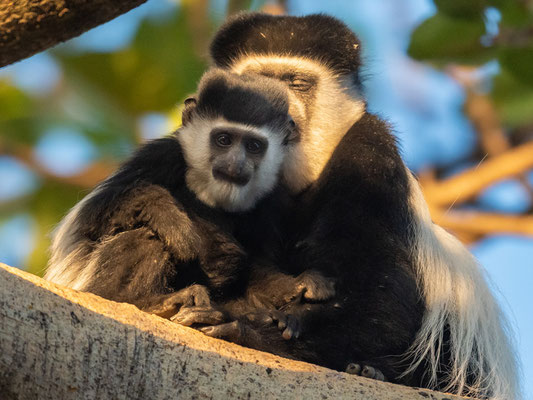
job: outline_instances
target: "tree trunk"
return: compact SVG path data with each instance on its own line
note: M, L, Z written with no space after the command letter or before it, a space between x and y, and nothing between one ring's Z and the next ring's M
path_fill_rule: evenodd
M0 67L10 64L53 46L59 43L75 37L88 30L112 19L144 3L146 0L7 0L1 0L0 5Z
M92 294L75 291L46 281L28 273L0 264L0 396L1 400L16 399L186 399L246 399L253 398L276 399L324 399L397 400L460 399L455 396L369 380L305 363L285 359L205 336L199 332L143 312L131 305L109 301Z

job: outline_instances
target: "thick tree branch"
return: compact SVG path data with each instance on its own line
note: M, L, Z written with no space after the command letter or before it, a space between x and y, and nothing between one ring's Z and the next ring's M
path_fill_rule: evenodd
M91 1L83 0L5 0L0 3L0 67L7 65L30 56L36 53L79 35L88 30L112 19L144 3L147 0L95 0Z
M207 337L196 331L140 311L132 305L108 301L94 295L75 291L47 282L35 276L0 264L0 392L3 399L78 399L82 398L173 399L180 398L223 399L286 399L303 398L307 399L348 398L356 400L428 400L460 399L455 396L355 377L305 363L285 359Z

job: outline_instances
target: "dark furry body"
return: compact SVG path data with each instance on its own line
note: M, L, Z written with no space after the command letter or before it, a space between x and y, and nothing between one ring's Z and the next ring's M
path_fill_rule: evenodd
M103 183L82 207L78 216L80 223L77 233L98 258L96 271L87 290L113 300L128 302L145 309L157 305L170 295L193 284L198 284L207 287L216 300L222 300L227 292L233 296L242 295L250 273L247 267L250 260L266 243L277 242L277 219L271 216L282 215L277 209L282 197L275 193L265 198L261 205L247 213L229 213L203 205L187 188L185 181L186 166L180 144L175 136L152 141L139 149L133 157L122 166L118 172ZM254 231L253 226L262 226Z
M393 137L384 123L374 116L367 113L349 130L336 149L320 177L300 199L304 206L303 221L311 221L300 232L291 263L298 268L312 268L337 279L337 301L341 307L335 307L331 304L318 305L317 319L309 333L309 347L316 345L318 363L343 371L349 362L371 365L380 369L391 380L404 368L401 358L412 342L419 328L424 309L418 294L409 245L411 216L408 207L408 180Z
M272 326L254 327L252 323L243 328L241 336L233 339L248 346L344 371L349 363L354 362L379 368L389 380L394 381L407 366L409 361L402 357L411 344L420 326L424 310L423 302L419 296L409 246L411 216L408 207L408 180L393 137L384 123L371 114L365 114L348 132L339 144L319 179L297 199L293 224L292 241L293 245L287 267L294 275L310 268L336 280L336 295L333 300L323 304L290 303L283 311L300 316L303 329L300 339L283 342ZM419 377L410 376L398 381L407 384L420 384Z

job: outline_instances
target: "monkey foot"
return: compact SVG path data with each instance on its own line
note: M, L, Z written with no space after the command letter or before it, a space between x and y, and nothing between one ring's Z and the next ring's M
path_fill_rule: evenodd
M169 319L174 322L185 326L200 325L217 325L226 321L226 317L224 313L211 307L199 306L184 306L178 312Z
M361 376L368 378L373 379L380 381L386 381L384 374L378 369L368 365L363 365L355 363L350 363L346 368L346 373Z

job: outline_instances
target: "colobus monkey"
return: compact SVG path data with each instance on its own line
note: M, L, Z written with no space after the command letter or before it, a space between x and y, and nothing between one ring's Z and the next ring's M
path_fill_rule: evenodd
M359 74L361 69L359 40L341 21L324 15L297 17L254 13L237 15L220 28L211 45L211 55L215 65L239 74L253 72L284 81L289 89L290 113L300 130L301 141L290 150L283 168L283 182L298 196L295 210L299 211L291 263L299 271L312 268L337 279L336 296L330 303L298 306L312 311L311 326L299 340L287 343L273 342L270 351L335 368L378 378L381 371L391 381L491 399L514 399L518 394L516 367L505 320L486 282L483 271L472 256L460 242L432 221L418 182L401 160L391 129L376 116L366 112ZM216 326L209 334L217 336Z
M198 96L186 101L183 117L184 126L171 136L149 142L143 146L110 177L102 183L69 212L60 225L53 240L50 263L44 278L79 290L88 291L113 300L132 303L142 309L188 325L199 322L214 324L225 321L223 312L210 308L210 294L218 302L244 293L249 280L265 272L248 269L256 254L275 251L280 211L276 210L283 202L282 192L276 188L279 173L286 151L299 136L289 115L286 88L276 80L258 76L237 75L215 69L206 73L200 82ZM280 276L281 285L274 279L269 287L262 287L283 302L301 292L308 298L321 300L331 296L334 288L314 273L298 277ZM272 267L268 267L268 274L277 273ZM183 305L190 312L184 313Z

